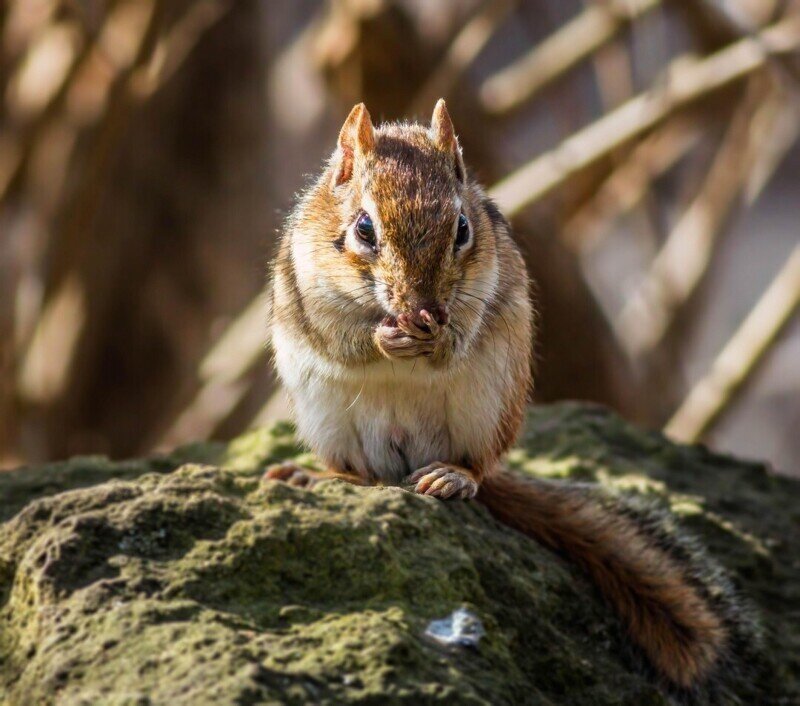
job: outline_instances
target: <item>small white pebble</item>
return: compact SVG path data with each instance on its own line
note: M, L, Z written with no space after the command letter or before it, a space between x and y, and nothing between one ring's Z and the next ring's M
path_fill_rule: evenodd
M426 628L425 634L443 644L476 648L480 640L485 634L485 630L480 619L468 610L462 607L454 611L446 618L431 621Z

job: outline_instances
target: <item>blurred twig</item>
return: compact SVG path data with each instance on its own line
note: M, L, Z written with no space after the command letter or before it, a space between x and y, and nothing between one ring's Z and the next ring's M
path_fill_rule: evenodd
M94 41L79 40L73 50L60 59L67 64L63 67L61 79L57 87L47 97L45 103L28 122L15 131L7 125L0 134L0 145L6 145L6 151L0 149L0 202L17 187L24 173L38 139L52 120L61 110L76 76L93 49ZM19 66L15 66L14 76L19 75ZM9 81L14 79L10 76Z
M158 41L147 64L142 66L132 82L132 89L138 93L139 99L143 99L157 91L169 81L185 62L198 42L210 28L222 18L231 8L232 0L202 0L193 4L164 34Z
M680 0L680 6L687 13L696 17L699 24L711 25L716 35L724 44L741 39L750 39L761 44L762 42L756 26L748 26L738 17L732 13L728 5L712 0ZM771 54L768 48L762 45L762 50L769 59L769 64L776 76L781 77L796 88L800 88L800 71L794 61L788 57L777 54Z
M661 239L661 222L655 209L656 201L652 189L654 174L646 178L642 168L646 168L645 155L651 156L651 163L657 154L655 150L641 150L638 144L632 151L624 147L609 154L613 172L595 187L591 201L596 205L605 205L605 215L613 220L609 212L615 210L611 199L620 198L626 202L622 210L634 212L643 240L654 242ZM635 76L632 50L623 33L619 34L595 52L592 61L599 91L603 101L603 112L609 112L633 97ZM575 224L573 219L576 210L582 212L591 218L591 224L599 224L601 214L596 211L589 216L585 202L570 211L569 219L573 223L565 223L560 232L565 243L575 236L575 231L569 233L569 228ZM629 190L623 193L620 189L634 190L632 180L611 179L612 174L619 176L620 170L624 170L627 165L638 165L639 168L625 170L629 177L636 173L640 177L636 184L636 195L632 199ZM584 4L590 6L598 0L584 0ZM618 189L616 193L606 187L613 186ZM663 169L669 168L665 163Z
M160 439L158 446L170 447L194 437L208 438L246 395L249 388L248 374L265 356L266 324L265 318L266 302L260 293L248 306L227 328L202 361L199 372L202 384L194 398Z
M671 168L696 145L702 133L702 127L697 121L678 118L646 138L632 150L628 157L615 168L603 182L589 201L570 215L561 232L564 242L576 251L586 252L600 245L604 237L611 229L615 220L641 202L648 188L656 178Z
M800 48L800 17L793 17L777 23L759 33L759 41L743 39L702 60L695 60L684 57L673 62L661 86L639 95L572 136L551 151L531 161L502 180L491 189L491 194L506 214L511 216L564 182L571 176L631 139L643 133L686 106L762 68L767 60L764 46L772 53L787 53Z
M674 439L685 442L696 442L709 430L723 411L731 407L746 380L750 377L794 314L800 304L800 246L796 246L786 262L740 327L718 356L707 375L698 382L665 427L664 432Z
M633 96L635 92L634 82L633 58L631 49L628 45L624 33L618 32L608 42L601 46L593 53L592 60L598 90L602 100L604 112L612 110ZM584 7L590 9L600 4L603 8L607 6L607 0L583 0Z
M106 167L133 103L130 85L139 67L146 65L156 42L160 26L162 6L153 0L149 13L134 41L133 61L122 70L110 88L107 107L99 124L94 149L89 156L83 177L66 210L64 227L52 244L52 264L45 303L29 345L21 357L19 380L20 395L29 401L42 402L55 398L65 385L85 317L80 313L67 319L53 314L63 308L72 307L86 308L86 295L84 283L76 273L78 265L84 257L91 232L90 224L105 186ZM70 345L53 345L62 340L69 341ZM62 330L65 325L73 326L75 330Z
M512 110L531 98L544 87L585 59L613 38L625 24L659 4L660 0L629 0L625 1L597 3L587 8L572 20L545 39L527 54L488 79L481 85L480 94L483 107L489 114L500 114Z
M222 16L228 4L209 0L193 5L166 31L164 27L164 4L154 0L146 21L132 40L132 60L121 67L113 83L109 86L106 106L93 137L94 145L78 188L73 195L64 215L64 226L52 246L54 266L49 277L47 298L29 347L21 357L19 380L20 391L25 399L39 401L52 398L61 390L71 369L71 360L80 331L63 331L66 322L80 328L84 320L82 316L67 318L52 316L53 312L85 301L84 284L76 273L86 254L92 231L90 224L107 185L106 181L109 162L135 108L169 79L181 64L204 31ZM71 341L71 345L56 345L60 341Z
M678 311L694 292L707 271L713 255L715 244L748 181L749 174L757 163L763 146L769 142L771 135L769 127L786 108L785 96L775 96L765 101L761 90L756 89L739 107L705 180L694 200L681 217L653 262L641 285L628 299L615 324L620 339L633 357L651 352L662 339Z
M465 71L477 57L498 28L507 17L516 4L517 0L487 0L482 5L474 17L469 20L452 41L442 60L422 87L416 94L407 111L409 115L421 115L429 110L438 98L448 95Z

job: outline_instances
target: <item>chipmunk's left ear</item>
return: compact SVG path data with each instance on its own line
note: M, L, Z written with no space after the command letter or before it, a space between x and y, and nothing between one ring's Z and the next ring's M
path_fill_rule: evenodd
M453 155L456 175L460 182L465 183L465 169L460 147L456 136L454 127L445 103L444 99L440 98L437 102L433 112L431 123L431 131L433 140L438 148Z

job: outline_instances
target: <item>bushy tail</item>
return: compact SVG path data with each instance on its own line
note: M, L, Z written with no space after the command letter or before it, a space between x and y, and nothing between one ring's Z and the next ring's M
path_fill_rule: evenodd
M570 559L585 571L623 620L633 641L641 648L657 671L679 688L688 689L704 681L726 648L729 636L724 619L692 580L692 574L648 530L644 521L637 523L635 514L627 513L591 494L585 488L519 477L502 470L483 481L477 498L498 520Z

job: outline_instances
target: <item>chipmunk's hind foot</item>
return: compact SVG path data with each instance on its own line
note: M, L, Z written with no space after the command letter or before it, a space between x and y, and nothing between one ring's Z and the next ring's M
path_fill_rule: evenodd
M407 482L415 484L414 492L444 499L469 499L474 498L478 490L478 484L468 470L457 466L440 462L435 462L416 471L408 477Z
M293 486L310 488L319 481L323 479L323 475L302 467L292 462L284 462L271 465L267 468L262 477L262 481L271 480L281 481Z

